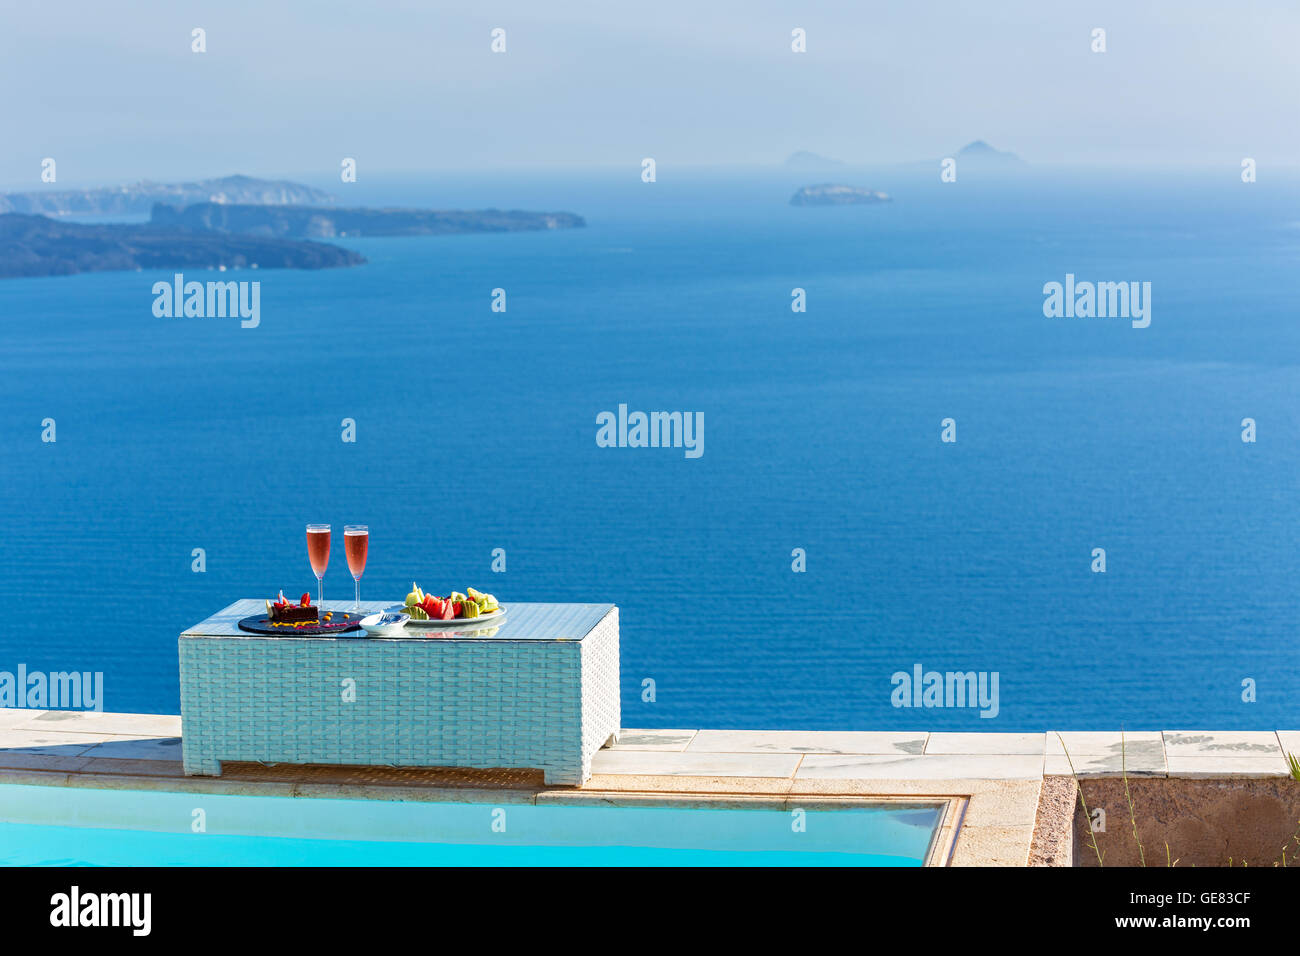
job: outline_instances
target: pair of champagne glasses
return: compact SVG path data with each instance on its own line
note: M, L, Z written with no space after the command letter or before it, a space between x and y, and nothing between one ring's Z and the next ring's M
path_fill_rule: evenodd
M345 551L347 562L355 583L355 611L360 611L359 583L364 572L368 553L368 525L345 525L344 529ZM309 561L318 582L318 605L323 605L323 578L328 567L330 554L331 528L330 524L307 524L306 531Z

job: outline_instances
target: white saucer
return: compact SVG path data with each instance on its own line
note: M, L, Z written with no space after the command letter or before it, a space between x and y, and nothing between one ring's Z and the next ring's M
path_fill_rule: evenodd
M369 615L361 619L359 623L369 635L378 637L389 636L399 636L403 634L406 625L411 619L408 614L386 611Z

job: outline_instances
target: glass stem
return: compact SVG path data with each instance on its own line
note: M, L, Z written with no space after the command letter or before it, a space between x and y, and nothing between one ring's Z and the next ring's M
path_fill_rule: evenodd
M323 576L318 576L318 607L323 607Z
M355 604L354 611L360 611L359 586L360 577L355 577L354 582L356 591L355 596Z

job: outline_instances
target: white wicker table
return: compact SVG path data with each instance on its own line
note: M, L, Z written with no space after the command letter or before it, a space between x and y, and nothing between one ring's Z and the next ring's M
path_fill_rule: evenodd
M620 723L618 609L612 604L507 604L507 618L494 629L410 631L400 637L255 635L239 630L237 621L265 610L263 600L241 600L183 633L179 639L180 682L184 771L192 775L220 775L222 760L279 763L541 769L547 784L579 785L589 779L592 754L617 736ZM326 610L351 610L352 601L329 601ZM394 602L361 602L368 611L379 610Z

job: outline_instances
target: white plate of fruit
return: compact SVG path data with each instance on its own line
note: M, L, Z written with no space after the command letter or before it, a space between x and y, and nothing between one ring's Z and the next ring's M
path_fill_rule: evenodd
M498 622L506 614L506 609L500 606L493 595L481 592L471 587L464 592L454 591L444 596L428 595L413 583L411 592L407 595L403 605L392 607L391 611L410 615L407 628L428 628L452 625L460 627L476 627Z

